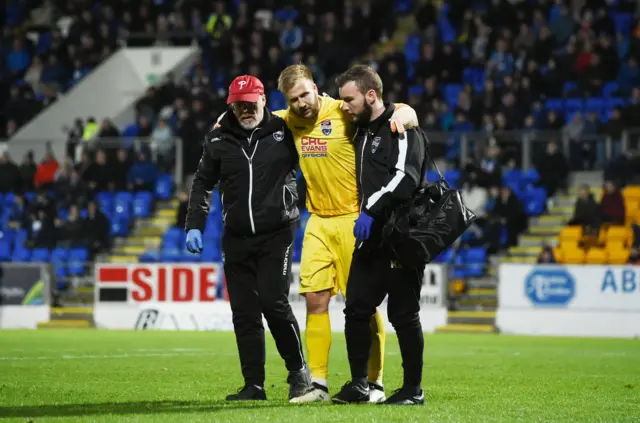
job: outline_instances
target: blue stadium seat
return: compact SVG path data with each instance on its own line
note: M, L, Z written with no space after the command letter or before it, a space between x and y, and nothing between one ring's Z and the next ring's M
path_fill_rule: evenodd
M201 261L203 257L199 254L194 254L190 252L187 250L183 250L181 254L181 256L180 261L186 263L197 263Z
M142 263L155 263L160 261L160 251L156 250L148 250L139 256L139 262Z
M15 248L13 252L11 261L16 262L27 262L30 260L31 256L31 252L30 250L23 247L19 247L21 248Z
M128 235L129 231L129 226L131 222L129 217L119 216L114 216L110 224L111 235L116 236L124 236Z
M45 248L37 248L32 250L31 259L32 262L49 262L50 260L50 250Z
M183 243L183 236L184 232L181 228L177 227L170 227L165 233L162 238L162 245L163 249L178 249Z
M181 250L177 249L163 249L160 253L160 258L161 262L172 263L176 263L181 261L182 255Z
M623 108L626 104L625 99L618 97L612 97L605 100L606 108L606 109L610 110L614 108Z
M53 265L55 274L58 280L65 279L68 275L68 270L64 263L54 263Z
M22 229L15 232L14 241L14 248L23 248L25 243L26 242L28 238L28 234L26 230Z
M463 90L463 86L460 84L448 84L444 86L444 95L445 101L448 105L452 106L457 104L458 98L459 93Z
M616 33L620 33L628 37L630 31L633 24L633 15L626 13L613 13L613 17L614 25L616 29Z
M297 263L300 262L301 258L301 254L302 250L301 246L294 246L293 250L292 261Z
M216 263L221 261L222 260L222 256L221 251L219 248L205 248L202 253L201 256L201 261L207 263Z
M617 82L608 82L603 86L602 91L602 96L605 97L610 97L615 93L617 92L619 88Z
M424 92L424 86L419 84L417 85L413 85L409 86L408 93L411 96L415 95L420 96L422 96Z
M54 263L64 263L68 261L70 256L70 253L68 249L62 248L56 248L52 251L51 256L51 261Z
M602 112L605 108L605 104L603 99L601 98L590 98L586 100L585 105L585 111L588 112L593 112L598 113Z
M421 42L419 37L415 35L411 35L405 40L404 50L405 60L409 63L415 63L419 61L421 56L420 52L420 48Z
M582 112L584 108L583 100L579 98L570 98L566 100L565 105L565 113L570 114L572 114L578 112Z
M133 201L133 216L137 218L144 218L150 215L151 208L153 200L153 194L150 192L139 192L135 194Z
M513 182L519 184L520 182L523 178L523 174L521 170L519 169L508 169L503 172L503 178L502 178L504 183Z
M435 260L438 263L449 263L453 261L454 255L454 251L451 247L441 253Z
M576 82L572 81L567 81L566 83L565 81L563 88L563 92L565 96L569 93L578 89L578 86Z
M550 98L545 101L544 109L560 112L563 111L564 107L563 102L563 100L558 98Z
M11 260L12 254L12 249L10 241L0 240L0 262L6 262Z
M427 181L430 183L435 182L439 180L439 176L436 170L428 170L426 174Z
M72 248L69 253L68 270L69 274L75 276L79 276L85 274L85 264L89 258L89 254L88 249L84 248Z
M125 218L129 218L131 215L131 209L133 198L133 194L129 192L118 192L115 196L114 202L115 206L114 212L116 217Z
M162 200L167 200L171 197L173 190L173 180L172 175L166 174L159 175L156 183L155 192L156 197Z
M96 199L97 204L100 210L104 213L108 215L112 215L114 211L115 197L113 193L109 192L102 192L97 194Z
M540 178L539 174L537 170L532 168L533 169L529 169L523 174L523 178L526 183L534 183L538 182Z

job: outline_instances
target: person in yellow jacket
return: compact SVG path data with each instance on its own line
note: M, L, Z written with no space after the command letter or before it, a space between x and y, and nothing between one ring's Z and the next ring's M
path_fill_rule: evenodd
M354 226L359 210L354 147L351 140L354 134L353 118L341 109L342 101L319 95L310 69L303 65L293 65L286 68L279 76L278 89L284 94L289 106L286 110L273 112L285 120L294 137L302 171L307 185L307 207L311 214L306 227L303 243L300 272L300 293L305 296L307 309L306 338L309 365L312 373L315 390L305 396L297 398L295 402L329 401L328 386L328 362L331 343L331 330L328 308L331 297L340 292L345 295L352 255L355 247ZM382 380L385 335L383 318L379 312L372 317L371 324L373 340L368 375L371 391L371 402L380 402L386 400ZM410 106L400 105L390 121L393 129L398 122L408 129L418 125L416 112Z

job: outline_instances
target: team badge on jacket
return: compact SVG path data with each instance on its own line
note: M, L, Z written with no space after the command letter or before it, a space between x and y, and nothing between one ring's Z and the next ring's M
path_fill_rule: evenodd
M278 142L282 141L284 138L284 131L282 130L280 130L273 133L273 138Z
M332 130L332 125L331 120L328 119L321 122L320 125L322 132L325 136L329 136L331 134Z
M381 137L375 137L372 141L371 145L371 149L372 153L376 153L375 152L379 146L379 145L381 141Z

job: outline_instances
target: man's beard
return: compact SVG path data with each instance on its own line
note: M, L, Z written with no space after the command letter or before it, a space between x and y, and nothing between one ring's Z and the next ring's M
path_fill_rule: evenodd
M248 124L241 121L239 121L240 126L245 130L252 130L256 128L258 126L259 122L256 120L255 120L250 123L248 123Z
M365 102L363 107L363 111L355 115L354 120L355 123L360 125L368 123L371 121L372 114L373 110L371 105Z

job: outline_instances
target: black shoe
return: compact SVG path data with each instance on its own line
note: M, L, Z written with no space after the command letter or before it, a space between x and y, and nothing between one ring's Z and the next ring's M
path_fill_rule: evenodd
M368 403L370 399L370 393L368 384L364 385L351 381L345 384L342 388L340 392L332 397L332 402L340 404Z
M311 374L308 368L306 366L302 369L297 371L290 371L287 380L290 386L289 393L289 400L296 398L301 397L306 394L311 392L315 389L312 383L311 378Z
M387 405L423 405L425 399L424 392L421 388L418 394L416 394L414 389L402 388L397 390L385 401L380 404Z
M227 395L226 400L229 401L254 401L267 400L266 394L263 388L255 385L245 385L244 387L240 388L236 394Z

